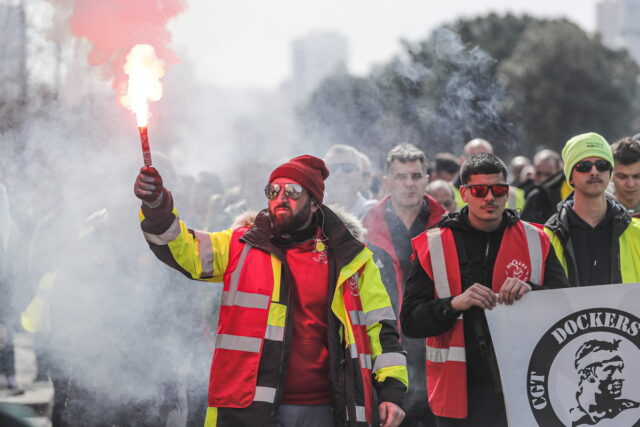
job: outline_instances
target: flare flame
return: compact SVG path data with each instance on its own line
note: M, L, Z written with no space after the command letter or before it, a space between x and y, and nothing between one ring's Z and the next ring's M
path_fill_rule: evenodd
M149 102L153 102L158 100L162 97L163 91L160 80L164 75L164 62L157 57L155 50L152 45L144 44L136 44L130 51L126 58L126 62L124 66L124 71L128 76L127 93L120 98L122 105L130 109L136 116L138 127L147 127L150 115L149 110Z

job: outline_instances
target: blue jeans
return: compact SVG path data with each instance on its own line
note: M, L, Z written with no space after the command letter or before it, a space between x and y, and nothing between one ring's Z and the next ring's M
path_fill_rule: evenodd
M331 405L280 405L279 409L277 427L334 427L333 413Z

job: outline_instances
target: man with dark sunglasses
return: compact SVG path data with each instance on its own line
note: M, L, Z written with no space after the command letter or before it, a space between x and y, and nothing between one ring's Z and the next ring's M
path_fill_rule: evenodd
M284 427L367 426L377 417L385 427L397 427L404 417L402 407L408 384L405 353L399 342L395 315L371 252L361 241L363 230L357 221L340 217L323 204L325 179L330 175L323 160L307 155L294 158L275 168L264 190L268 207L257 214L240 219L228 230L212 233L188 229L174 210L171 193L164 188L159 173L153 167L142 167L133 191L142 201L141 226L149 246L159 259L194 280L224 283L218 325L218 330L210 377L206 426L247 426L270 425ZM378 405L374 400L374 387L377 391Z
M377 201L377 200L365 198L361 192L365 180L363 159L358 150L350 146L338 144L330 147L325 155L324 159L330 172L330 176L327 180L326 185L326 198L327 204L340 206L360 220Z
M520 220L515 210L505 208L509 194L506 165L490 152L469 156L462 167L460 193L466 205L460 212L450 213L443 217L436 227L423 233L412 240L414 252L400 316L402 329L406 335L416 338L426 338L426 363L428 398L438 426L508 426L496 359L484 312L498 304L512 304L531 290L567 286L567 281L561 266L552 249L547 235L538 227Z
M463 162L468 158L473 155L484 153L488 153L493 154L493 145L488 141L481 138L474 138L465 144L463 150L463 154L460 161ZM510 186L510 195L508 199L508 207L512 209L521 210L523 209L525 201L525 191L515 186ZM453 186L456 198L456 202L460 210L465 204L465 203L460 196L459 188L461 183L458 176L456 180L453 181Z
M551 242L572 286L582 286L640 282L640 220L631 218L624 206L611 197L607 196L605 191L610 182L614 165L614 159L611 148L605 139L601 135L594 133L584 133L568 140L562 152L566 180L574 189L573 194L559 204L557 211L545 224L545 230L551 238Z

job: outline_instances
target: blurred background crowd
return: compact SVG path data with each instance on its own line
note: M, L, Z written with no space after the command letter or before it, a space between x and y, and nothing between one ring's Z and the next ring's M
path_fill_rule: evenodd
M402 40L393 58L373 66L365 76L348 71L348 42L338 32L315 32L296 39L291 46L291 76L275 89L234 90L198 80L194 60L185 58L166 72L164 98L153 106L149 132L154 164L173 194L182 218L191 228L214 231L229 227L237 214L266 207L263 189L272 167L304 152L324 158L331 172L327 182L326 204L336 204L360 218L393 190L385 181L387 152L399 143L410 143L427 155L427 171L419 185L449 212L460 209L458 169L467 155L493 151L510 166L510 207L517 209L525 220L544 223L567 193L559 151L570 136L593 130L615 143L616 167L610 192L634 214L638 214L640 175L636 134L640 129L640 73L636 25L637 1L599 1L597 32L592 34L567 19L492 13L445 22L418 40ZM142 162L133 118L115 101L107 70L117 62L109 61L97 68L88 64L98 55L87 40L71 36L65 22L72 0L10 1L0 4L0 252L0 403L29 403L35 391L56 390L32 405L36 415L51 419L54 425L202 425L220 287L188 281L159 264L148 250L139 229L133 180Z

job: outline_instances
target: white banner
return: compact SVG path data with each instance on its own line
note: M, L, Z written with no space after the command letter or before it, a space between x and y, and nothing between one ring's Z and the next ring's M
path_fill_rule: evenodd
M485 310L498 362L510 426L581 426L616 427L640 425L640 284L623 284L562 289L530 292L512 306L499 305L491 311Z

